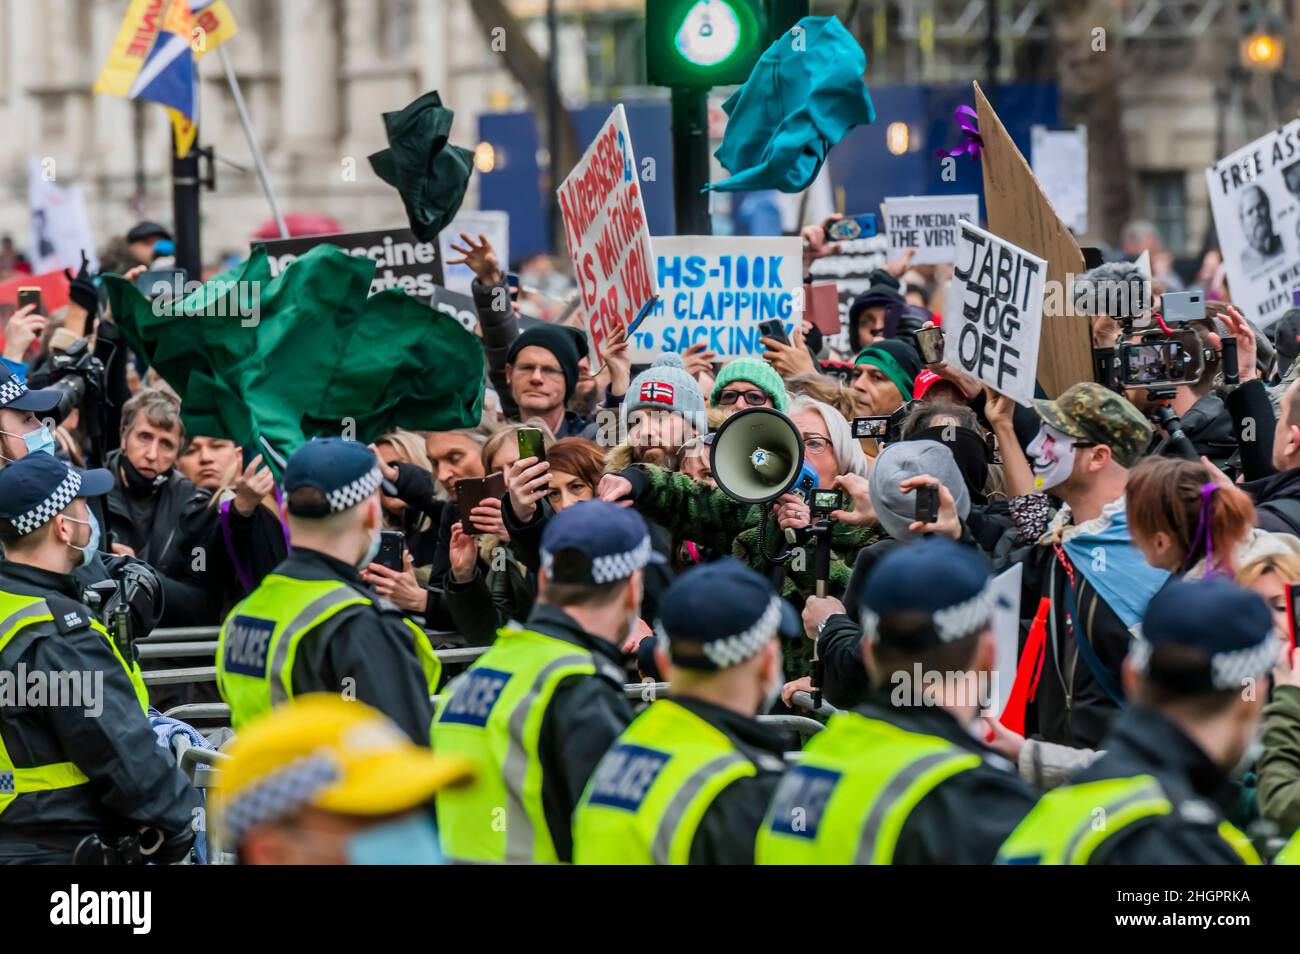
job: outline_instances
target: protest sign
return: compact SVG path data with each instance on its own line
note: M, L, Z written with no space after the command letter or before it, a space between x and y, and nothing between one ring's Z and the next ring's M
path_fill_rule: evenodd
M993 614L991 627L995 642L996 703L993 708L996 715L1004 712L1014 684L1019 660L1020 644L1020 616L1021 592L1024 564L1016 563L990 581L989 590L993 599Z
M445 288L464 295L472 295L471 283L475 276L470 268L463 264L447 264L450 260L459 258L461 254L450 249L452 243L462 244L460 238L461 232L478 241L480 235L486 237L491 244L503 272L509 267L509 213L501 211L460 211L439 235L441 258L444 264Z
M31 241L29 255L34 272L41 273L67 268L75 272L79 270L84 252L92 271L98 271L98 261L84 196L79 185L64 187L55 184L52 169L33 156L29 161L29 204L31 215Z
M354 256L372 258L377 266L370 294L390 288L401 288L410 295L428 302L443 283L442 261L436 242L419 242L407 227L377 231L266 240L252 243L265 245L272 276L277 276L290 263L311 249L322 244L334 245Z
M631 349L632 363L648 363L666 351L681 352L694 343L703 343L723 361L761 353L759 322L780 319L788 337L803 317L801 240L796 237L749 237L665 236L652 239L656 265L655 273L661 297L634 335Z
M557 191L568 249L581 290L583 315L593 361L597 360L606 338L621 327L632 326L658 293L654 274L652 246L641 193L639 177L623 105L617 105L599 133Z
M1054 129L1041 125L1031 127L1031 152L1032 170L1057 214L1074 234L1081 235L1087 231L1088 170L1087 127L1082 125L1065 129Z
M433 309L454 319L468 331L473 332L479 323L476 306L472 296L460 293L441 286L435 286L430 304Z
M959 368L1026 407L1034 395L1042 316L1046 261L968 222L962 222L953 276L944 323L945 337L944 361Z
M982 146L981 159L988 230L1047 261L1047 280L1057 289L1067 288L1067 277L1085 272L1085 263L1078 244L1052 206L1030 168L977 83L973 84ZM1069 314L1064 294L1050 296L1044 308L1045 325L1042 329L1037 371L1038 381L1049 398L1054 398L1076 383L1093 380L1094 373L1090 322L1087 317Z
M978 223L978 196L973 195L919 196L886 198L884 207L889 257L896 258L909 248L916 248L916 253L910 263L914 265L948 264L954 261L959 219Z
M1300 122L1295 120L1225 157L1205 172L1213 214L1233 301L1245 316L1263 327L1277 321L1292 304L1292 291L1300 286Z
M812 260L809 271L815 282L832 281L836 283L840 316L840 331L833 336L822 329L828 345L843 353L850 351L847 332L849 310L853 301L871 286L870 275L873 270L884 267L887 260L886 250L887 238L879 235L873 237L841 242L839 254Z

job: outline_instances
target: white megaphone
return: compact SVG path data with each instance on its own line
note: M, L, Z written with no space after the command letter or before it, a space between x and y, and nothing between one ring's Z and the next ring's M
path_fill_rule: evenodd
M806 490L810 495L812 488L796 488L805 472L802 435L791 419L776 410L758 407L745 409L728 417L715 433L711 442L710 461L714 481L727 495L741 502L755 504L767 503L794 489ZM815 486L815 477L809 482Z

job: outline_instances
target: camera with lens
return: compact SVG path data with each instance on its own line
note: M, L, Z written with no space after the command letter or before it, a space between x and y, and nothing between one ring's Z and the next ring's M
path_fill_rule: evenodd
M844 505L843 495L840 490L832 489L815 488L812 492L810 504L810 508L813 519L830 519L831 514L838 510L842 510Z
M49 375L51 380L47 388L60 392L61 400L55 411L58 420L63 420L73 410L81 406L88 398L93 399L103 395L105 366L94 354L88 338L82 337L75 340L66 350L53 352L51 356Z

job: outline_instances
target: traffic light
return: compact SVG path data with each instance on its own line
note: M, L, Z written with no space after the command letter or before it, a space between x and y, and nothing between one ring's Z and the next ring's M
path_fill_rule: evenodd
M763 0L647 0L646 25L647 72L649 84L696 89L745 83L757 60L770 43L768 19Z

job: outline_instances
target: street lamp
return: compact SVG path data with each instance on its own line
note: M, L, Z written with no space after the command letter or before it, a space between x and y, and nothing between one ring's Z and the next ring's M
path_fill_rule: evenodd
M1280 25L1272 16L1260 20L1240 42L1240 63L1245 69L1258 72L1275 73L1281 68L1285 50L1285 39Z

